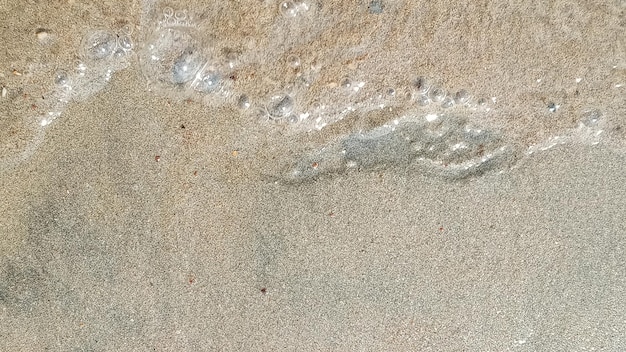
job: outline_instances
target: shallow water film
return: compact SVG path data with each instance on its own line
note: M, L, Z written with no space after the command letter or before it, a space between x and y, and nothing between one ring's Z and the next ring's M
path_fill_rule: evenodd
M83 1L0 1L0 322L1 351L265 351L269 350L338 351L452 351L475 350L530 351L618 351L626 349L626 252L626 90L626 5L625 1L474 2L385 0Z

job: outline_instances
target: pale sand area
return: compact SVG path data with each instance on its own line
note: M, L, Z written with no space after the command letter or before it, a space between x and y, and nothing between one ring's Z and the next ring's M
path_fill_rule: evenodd
M49 126L33 155L0 174L0 351L293 351L620 351L626 349L626 174L626 155L623 150L624 91L614 88L624 77L624 4L617 1L605 6L555 2L554 8L579 8L604 21L588 22L589 31L607 42L572 37L568 39L579 46L566 52L536 49L535 54L554 57L551 62L529 64L526 58L494 53L511 41L510 32L479 27L475 33L490 32L495 46L488 66L501 70L469 72L453 62L459 58L450 47L429 48L431 57L449 58L419 68L456 86L478 85L471 88L509 100L511 109L495 106L493 123L515 135L516 142L523 145L562 133L571 137L567 143L518 161L514 168L458 181L443 180L400 165L367 172L355 171L295 184L275 181L286 166L308 151L347 132L342 127L314 133L293 133L279 125L272 125L228 107L212 108L195 101L181 102L146 90L146 82L134 66L116 73L105 89L85 101L69 103L62 116ZM5 0L0 7L13 14L2 29L2 84L8 87L11 103L2 100L2 112L29 109L10 94L20 82L11 72L42 56L33 32L41 26L59 34L58 57L72 61L74 46L64 51L62 43L77 44L95 16L78 5L28 3L27 9L42 8L40 15L32 17ZM607 118L605 136L596 146L572 131L586 106L602 110ZM548 23L522 14L504 22L531 32L555 33L567 20L556 10ZM137 12L139 5L109 5L105 2L87 6L109 22ZM525 87L515 66L534 66L544 80L572 75L547 87ZM3 141L28 139L28 130L19 128L14 113L3 116ZM563 107L558 118L546 119L543 100L560 98ZM578 72L597 72L577 96L570 84ZM520 123L499 120L497 113L513 114L528 109ZM436 5L442 14L457 8L444 2ZM480 18L481 5L468 12ZM519 13L529 13L527 5L517 5ZM63 19L70 8L77 16Z

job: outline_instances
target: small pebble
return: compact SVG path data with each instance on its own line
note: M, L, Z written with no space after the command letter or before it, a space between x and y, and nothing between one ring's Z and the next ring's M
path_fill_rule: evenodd
M46 40L49 36L49 34L48 32L44 30L45 31L40 31L36 33L38 40L42 42Z

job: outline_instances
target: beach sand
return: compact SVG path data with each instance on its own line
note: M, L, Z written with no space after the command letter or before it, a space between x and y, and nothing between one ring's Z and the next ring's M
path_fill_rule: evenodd
M466 87L476 96L495 97L480 123L502 133L517 151L514 161L472 176L451 178L401 162L380 162L373 167L329 171L293 182L284 171L318 150L326 150L369 123L347 119L316 132L271 122L229 104L219 105L150 88L134 57L100 88L62 105L62 114L46 127L32 123L43 101L35 95L46 93L56 69L73 65L83 36L91 30L131 24L139 34L146 30L145 2L14 2L0 1L1 84L8 92L0 100L0 167L0 351L620 351L626 349L626 165L624 130L626 119L626 3L612 0L601 6L588 2L556 1L542 9L524 1L499 6L483 4L381 2L403 16L386 28L391 50L405 54L401 40L414 44L421 59L407 65L449 87ZM246 32L262 47L280 26L272 27L279 2L235 1L222 5L237 14L215 18L223 27L215 42L233 41L235 47L247 46ZM300 57L350 42L373 19L367 17L345 24L347 30L325 33L320 41L299 46ZM338 19L367 11L367 2L324 3L324 12L336 5ZM410 35L411 14L422 14L429 30L415 36ZM237 84L261 97L271 84L251 79ZM326 70L320 81L345 76L339 64ZM463 108L454 112L476 122L474 110ZM584 120L592 110L600 113L599 125ZM177 2L173 6L201 9L200 2ZM403 74L394 62L387 73L394 78ZM370 72L381 63L365 62L363 72ZM279 71L271 81L289 80ZM326 84L311 88L324 96ZM459 47L460 32L469 41ZM257 68L267 74L275 66ZM35 35L45 29L50 38Z

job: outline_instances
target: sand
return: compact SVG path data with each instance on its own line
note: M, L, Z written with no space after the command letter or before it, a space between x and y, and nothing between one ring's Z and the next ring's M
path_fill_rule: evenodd
M295 182L284 175L292 164L379 120L345 122L312 132L270 122L226 104L218 106L149 88L135 61L116 72L103 89L65 104L61 116L44 129L31 123L38 88L43 95L57 66L72 65L83 35L90 30L117 26L122 18L142 29L141 2L0 2L1 83L8 95L1 98L0 219L0 351L501 351L617 351L626 350L626 157L622 124L626 123L626 98L620 84L626 83L625 2L613 1L603 5L570 1L539 8L526 1L506 5L386 2L400 13L425 13L433 30L411 40L427 58L413 68L452 87L468 87L475 96L497 97L482 123L504 133L519 153L512 163L456 180L403 163L379 163L374 167L327 173ZM258 31L273 23L267 10L279 3L236 1L227 4L241 13L223 19L229 30ZM344 25L352 31L334 43L332 31L319 43L300 46L301 52L318 52L358 36L358 28L372 18L356 19ZM483 54L460 49L455 43L431 38L453 38L461 32L482 45ZM411 37L404 26L389 26L390 49ZM585 111L602 111L600 126L584 126ZM52 43L42 43L35 33L42 27L51 33ZM344 76L333 65L322 81ZM561 105L555 114L547 109L552 100ZM232 32L233 43L243 41L244 34ZM469 108L455 111L474 121ZM351 2L347 2L336 11L348 13ZM240 84L255 90L254 79ZM460 12L460 25L451 19ZM399 24L410 23L409 14Z

